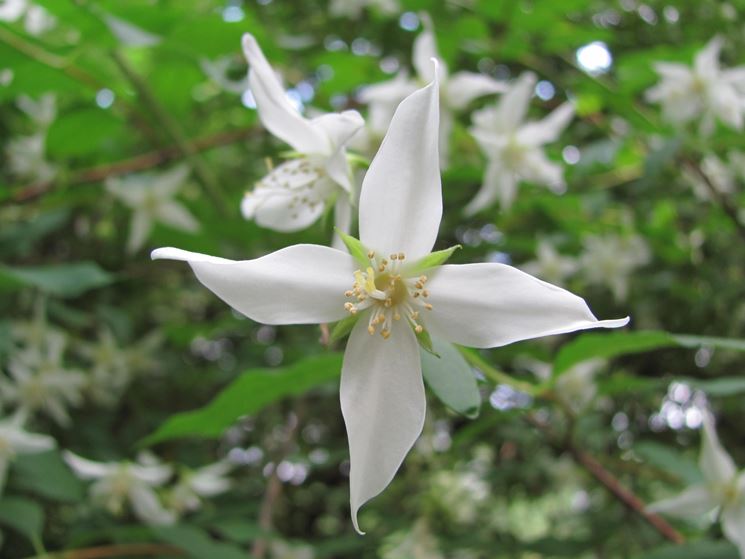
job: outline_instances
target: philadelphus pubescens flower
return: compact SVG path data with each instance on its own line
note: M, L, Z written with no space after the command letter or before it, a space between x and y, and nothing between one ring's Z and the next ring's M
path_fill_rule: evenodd
M600 236L589 235L583 239L584 251L580 257L580 262L585 279L588 283L603 286L608 286L617 301L623 301L628 297L629 278L636 269L650 262L650 251L644 239L637 235L622 237L614 235Z
M701 117L701 132L707 134L712 132L717 118L731 128L742 130L745 119L745 66L722 70L719 63L719 57L724 38L716 36L695 56L692 68L680 63L658 62L654 64L654 68L661 78L661 82L645 92L648 102L661 103L664 117L672 123L684 124Z
M720 444L711 414L706 412L704 416L701 448L699 466L704 479L703 483L694 485L674 497L648 505L648 511L684 518L693 518L717 509L723 532L726 538L737 546L741 557L745 559L745 472L738 472L733 459Z
M477 111L472 116L473 125L469 130L481 148L487 160L487 165L482 186L476 197L465 207L465 214L471 215L491 205L498 198L503 209L509 209L516 196L518 183L523 180L546 186L558 192L565 188L562 166L548 159L541 148L544 144L555 141L573 117L574 109L571 103L564 103L553 111L550 115L539 121L523 122L536 84L536 76L529 72L522 74L496 104Z
M2 494L9 466L17 455L39 453L54 448L56 444L54 438L45 435L26 432L23 427L24 419L24 414L17 413L10 418L0 419L0 495Z
M229 462L221 461L198 469L182 473L179 481L170 493L167 499L168 506L178 514L198 510L201 506L204 498L212 497L226 492L231 486L231 481L227 476L233 466Z
M261 226L284 232L296 231L307 227L316 221L330 204L335 204L335 222L340 231L348 231L351 224L351 206L354 194L346 152L346 143L365 123L357 111L327 114L311 119L305 119L287 98L281 84L253 36L245 33L242 43L244 52L250 68L248 77L250 88L255 100L259 117L265 128L275 136L288 144L297 152L297 156L282 163L256 184L254 189L246 194L241 205L243 216L254 220Z
M439 151L442 170L448 167L450 148L449 143L454 121L454 113L462 110L476 98L506 91L506 84L484 74L462 71L449 75L447 68L439 55L432 23L427 14L421 14L424 28L413 44L412 63L417 74L417 80L410 80L405 73L401 73L393 80L363 88L359 95L360 101L370 106L371 132L384 133L397 106L401 101L419 87L433 80L433 67L430 61L433 57L439 61L440 104Z
M65 451L64 458L77 477L84 480L95 480L90 489L90 494L93 501L108 510L112 515L119 516L124 512L124 506L128 502L136 517L144 523L153 525L162 524L172 524L176 519L175 514L163 507L155 489L166 483L173 473L170 466L157 463L107 462L103 463L85 459L69 451Z
M425 413L425 398L417 336L430 334L446 341L481 348L495 347L530 338L596 327L620 327L629 319L598 321L581 298L510 267L495 263L440 266L453 249L431 254L442 216L442 198L438 160L439 85L436 80L406 98L395 113L388 132L362 183L359 210L360 241L344 236L351 253L316 245L295 245L254 260L233 261L171 248L156 249L152 258L188 261L200 281L236 310L257 321L268 324L325 323L345 319L356 319L346 348L341 379L340 399L349 439L351 467L350 475L352 519L357 530L357 510L387 486L422 430Z
M561 285L565 280L577 270L578 266L576 259L570 257L562 256L550 242L544 239L539 241L536 250L536 259L528 262L519 267L525 272L538 277L550 283Z
M38 36L53 28L56 24L56 19L43 7L32 3L28 0L2 0L0 3L0 21L11 22L15 22L24 17L24 29L31 35Z
M190 173L190 168L185 165L179 165L163 173L151 173L131 175L125 178L111 177L107 179L105 184L108 191L130 208L133 212L127 244L127 250L133 254L143 246L156 221L182 231L193 232L199 230L199 222L182 204L173 199L184 184Z

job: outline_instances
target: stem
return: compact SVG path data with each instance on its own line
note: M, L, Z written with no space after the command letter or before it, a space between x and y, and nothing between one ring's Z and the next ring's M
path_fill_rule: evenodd
M176 146L171 146L148 152L132 158L108 164L88 168L72 174L68 181L69 185L75 185L102 182L107 178L150 169L179 158L182 154L180 149ZM199 152L240 141L254 134L257 129L253 128L246 128L237 130L223 132L188 142L194 152ZM55 179L28 184L17 189L14 194L0 203L12 202L17 203L29 202L41 196L53 188L55 184Z
M188 141L181 127L161 105L150 89L147 83L131 66L124 56L118 51L114 50L111 55L121 71L134 87L138 95L148 107L158 122L175 143L182 156L189 162L200 181L207 195L212 199L220 213L227 214L227 208L217 181L203 161L199 154Z
M541 391L540 387L530 383L518 380L507 374L496 369L474 350L456 345L455 346L463 356L469 364L479 369L484 375L495 383L508 385L522 392L535 396L539 395Z
M171 545L143 543L145 544L125 544L95 547L51 553L41 553L27 559L98 559L120 557L143 556L181 556L185 553L180 549Z
M740 221L737 208L726 195L719 191L708 176L698 164L691 159L684 159L683 164L688 170L700 178L707 189L712 199L722 210L729 218L742 238L745 239L745 225Z

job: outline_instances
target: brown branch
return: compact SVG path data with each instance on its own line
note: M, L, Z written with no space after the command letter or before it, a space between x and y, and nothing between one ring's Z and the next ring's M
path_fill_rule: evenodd
M163 544L156 544L145 543L141 544L125 544L104 546L50 553L35 556L28 559L96 559L137 556L182 556L186 554L180 549L174 546Z
M745 226L740 220L737 208L725 194L719 191L708 176L696 162L690 159L684 159L682 163L689 171L701 179L704 185L707 189L712 199L722 210L729 218L737 230L741 237L745 240Z
M109 177L150 169L181 157L181 150L176 146L170 146L162 149L153 151L128 159L109 164L101 165L75 172L68 178L67 183L73 185L86 184L100 182ZM255 127L242 129L219 133L190 142L191 149L197 152L205 151L217 147L230 144L248 138L258 131ZM19 188L5 202L24 203L35 199L54 188L58 181L54 179L32 183Z
M676 544L682 544L685 540L679 532L660 516L647 510L646 504L628 488L624 487L622 483L595 458L588 453L576 447L569 437L559 442L552 429L549 425L528 414L525 420L542 432L556 449L569 452L575 461L586 470L618 500L629 509L642 518L663 537Z

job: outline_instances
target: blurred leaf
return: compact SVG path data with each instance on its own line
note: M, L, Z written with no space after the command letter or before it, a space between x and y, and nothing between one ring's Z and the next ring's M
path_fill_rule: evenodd
M694 388L702 390L709 396L718 397L735 395L745 392L745 378L741 377L726 377L708 380L685 378L678 379L685 382Z
M45 453L20 455L15 459L11 473L11 483L13 487L24 490L49 499L65 502L77 502L83 498L84 490L82 482L70 471L69 467L65 464L57 450L53 450Z
M54 157L62 157L86 155L100 152L103 144L111 142L112 138L123 136L125 132L124 123L114 116L111 112L96 108L90 108L66 113L60 117L50 126L46 142L47 152Z
M197 559L243 559L247 556L245 551L238 547L211 539L207 533L193 526L181 525L174 526L161 526L153 527L152 531L155 537L184 551L187 556Z
M68 222L70 214L69 208L65 208L39 214L32 220L4 225L0 233L0 251L5 254L24 254L29 251L33 244L40 239L63 226Z
M0 501L0 525L4 525L13 529L26 537L32 542L36 542L40 541L44 522L44 512L41 506L35 502L31 500L19 497L4 496Z
M342 353L329 353L306 358L288 367L280 369L260 369L250 370L244 373L221 392L208 405L196 410L177 414L171 417L152 434L143 440L142 444L149 445L166 440L183 437L218 437L241 416L257 413L266 406L288 396L298 395L339 376L342 362Z
M646 461L664 471L671 473L680 479L682 484L689 485L700 482L702 478L698 467L695 461L689 458L675 448L651 441L640 441L633 446L634 451Z
M90 262L75 263L32 267L18 267L0 266L0 291L7 290L13 290L26 286L34 287L48 294L63 297L76 297L89 290L109 284L114 281L114 277L100 268L96 263Z
M637 556L633 559L739 559L739 555L736 549L731 543L724 541L698 541L677 545L669 544L648 552Z
M454 411L473 419L478 416L481 403L481 397L473 370L454 345L436 338L431 338L434 352L439 354L440 358L425 350L420 350L424 379L435 394L446 406Z

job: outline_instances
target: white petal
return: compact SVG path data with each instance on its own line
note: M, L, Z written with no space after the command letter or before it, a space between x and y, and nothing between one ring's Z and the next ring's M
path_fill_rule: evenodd
M745 503L741 502L734 506L723 510L721 517L721 523L723 532L726 538L737 547L741 557L745 557Z
M465 108L470 102L479 97L486 95L505 92L508 88L506 84L491 77L483 74L462 71L454 74L449 78L447 85L447 99L449 106L456 110Z
M563 289L537 279L510 266L494 263L461 265L445 265L434 271L428 283L430 295L429 301L433 307L431 311L423 311L421 315L434 335L455 343L478 348L496 347L522 340L598 327L609 328L624 326L630 319L598 321L581 298Z
M524 152L520 167L519 172L523 179L542 185L557 188L564 186L562 166L548 159L541 148L533 148Z
M737 471L733 460L720 444L715 428L714 419L708 411L704 415L701 444L701 453L699 459L699 466L703 475L705 480L710 484L717 486L724 485L731 483L735 476Z
M360 128L364 127L364 120L358 112L353 110L349 110L341 113L333 113L325 114L315 118L310 121L311 126L321 134L328 138L330 145L336 148L344 146Z
M124 45L138 47L147 47L156 45L161 42L161 38L127 21L106 13L102 15L104 21L114 36Z
M687 81L691 76L691 70L688 66L679 63L659 62L655 62L653 65L654 70L663 78L680 81Z
M126 248L129 253L135 253L143 246L149 235L152 229L152 217L147 213L140 210L135 210L132 215L129 234Z
M158 196L164 198L169 198L176 194L185 183L191 172L190 166L183 164L179 164L170 169L155 176L152 187Z
M96 479L100 479L112 473L116 468L116 464L95 462L90 460L85 459L67 450L63 452L63 457L65 461L79 478L85 480Z
M164 484L173 475L173 470L170 466L163 464L157 463L150 465L132 464L128 465L129 469L133 476L142 482L152 486L159 486Z
M334 214L335 228L346 234L350 234L352 218L352 206L350 202L349 195L345 193L340 193L335 203ZM334 233L332 244L333 247L339 250L346 251L346 245L336 233Z
M130 488L129 493L129 499L136 517L143 522L150 525L162 525L173 524L176 520L175 514L165 509L162 505L155 492L149 486L135 482Z
M503 210L509 209L514 199L516 191L517 181L513 173L505 169L499 160L488 161L482 186L476 196L468 203L464 209L465 216L471 216L494 203L499 198Z
M326 195L333 189L332 182L322 178L325 184L313 189L311 203L295 200L293 192L287 191L264 194L260 188L251 193L246 194L241 205L241 211L246 219L254 219L260 226L281 232L293 232L307 228L319 219L324 212Z
M271 133L285 142L301 153L316 153L329 150L328 140L325 136L297 111L287 98L283 88L265 57L254 37L249 34L244 34L242 41L244 54L250 66L249 81L251 91L256 101L258 113L262 123Z
M431 21L427 14L422 14L421 18L425 29L419 34L413 44L412 63L420 80L426 83L430 82L434 79L436 70L442 79L442 73L445 69L444 64L440 63L440 67L436 69L431 62L433 58L441 60L437 50L436 40Z
M200 227L198 220L181 204L173 201L168 201L160 204L157 210L157 217L159 221L172 227L181 230L189 232L196 232Z
M647 506L646 510L653 513L661 513L672 516L683 518L693 518L704 514L715 508L718 504L713 498L711 494L705 486L701 485L696 485L687 489L678 495L674 497L656 502Z
M53 437L46 435L26 432L26 431L19 430L9 436L12 450L18 454L31 454L43 452L51 449L56 446L56 442Z
M107 191L115 197L122 201L126 205L132 208L139 207L146 196L149 186L139 182L135 182L136 177L125 180L118 177L108 177L104 184Z
M551 142L556 141L566 127L574 116L574 108L573 104L567 102L558 107L549 115L540 121L529 123L522 127L518 133L519 142L524 145L529 146L539 146Z
M428 254L435 242L442 214L442 197L440 180L438 147L439 137L439 89L436 81L405 98L397 109L385 138L364 179L361 191L359 221L360 240L367 248L386 254L403 251L415 259Z
M357 267L349 254L331 248L314 245L294 245L254 260L234 261L171 248L156 249L151 255L153 259L169 259L187 261L203 284L236 310L257 321L267 324L292 324L333 322L347 315L344 308L345 292L353 284L353 272Z
M341 405L349 440L351 468L350 473L350 499L352 519L358 533L357 512L363 504L383 491L390 482L423 429L426 405L418 346L413 330L403 321L394 321L389 339L385 340L379 335L370 335L367 330L367 322L363 316L352 331L345 353L341 379L340 393Z
M536 81L536 76L530 72L525 72L513 83L508 91L500 98L497 111L495 115L496 120L493 124L498 130L507 131L516 130L522 121L523 121L531 100Z
M719 72L719 56L724 42L722 36L714 36L707 44L694 58L694 68L697 75L706 78L714 78Z
M352 184L350 176L351 174L347 157L346 150L343 146L328 158L325 165L325 170L329 178L331 179L348 193L352 193Z

